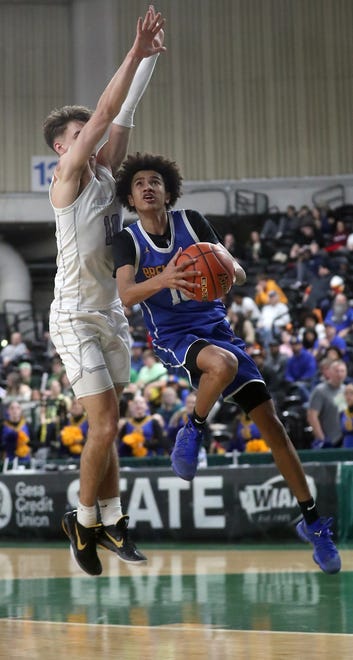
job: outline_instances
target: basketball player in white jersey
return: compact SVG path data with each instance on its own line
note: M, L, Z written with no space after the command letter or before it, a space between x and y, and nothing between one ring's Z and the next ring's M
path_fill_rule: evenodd
M103 92L93 113L83 106L67 106L50 114L44 124L44 134L47 144L60 156L48 194L55 213L57 246L58 250L54 297L50 312L50 336L63 362L75 396L81 400L87 412L89 425L88 437L81 456L80 469L80 489L78 509L64 514L62 523L78 565L90 575L100 575L102 566L97 553L97 544L112 550L124 561L136 564L145 562L146 558L135 546L127 532L128 517L122 513L119 491L118 458L115 443L117 432L119 395L129 381L130 361L128 326L112 275L113 265L111 250L112 235L122 229L122 208L116 199L115 184L112 172L117 169L125 156L135 109L151 77L158 54L166 50L163 44L165 19L150 6L143 20L139 17L135 42L121 65ZM97 145L109 128L108 139L97 152Z

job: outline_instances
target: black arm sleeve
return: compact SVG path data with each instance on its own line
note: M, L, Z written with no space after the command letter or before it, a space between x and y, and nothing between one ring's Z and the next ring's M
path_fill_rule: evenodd
M113 236L112 244L112 248L114 263L114 277L116 269L128 264L134 266L135 264L136 254L135 245L132 236L125 230L123 230L117 234Z

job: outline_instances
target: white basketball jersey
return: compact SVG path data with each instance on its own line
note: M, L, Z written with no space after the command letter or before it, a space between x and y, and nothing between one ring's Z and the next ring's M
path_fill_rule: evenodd
M122 229L122 208L115 195L115 181L111 174L105 167L97 165L96 174L76 200L66 208L55 208L51 201L52 183L49 192L49 198L55 213L57 250L57 271L55 279L54 298L51 309L77 311L93 311L111 308L119 300L116 281L113 277L113 261L111 247L112 235Z

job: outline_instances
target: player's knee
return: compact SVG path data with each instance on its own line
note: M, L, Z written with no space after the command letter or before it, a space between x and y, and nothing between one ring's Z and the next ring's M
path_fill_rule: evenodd
M228 384L232 382L236 375L238 368L238 360L232 353L228 352L219 352L215 358L212 362L211 368L214 373L215 377L223 383Z
M114 443L117 437L117 419L112 417L96 422L91 428L91 438L97 440L101 446L108 448Z

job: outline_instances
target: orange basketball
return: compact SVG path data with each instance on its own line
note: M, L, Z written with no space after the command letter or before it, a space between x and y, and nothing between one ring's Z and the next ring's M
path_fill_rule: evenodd
M197 270L202 272L201 276L196 276L188 281L200 284L200 288L195 289L196 299L201 302L209 302L221 297L228 293L234 282L234 269L233 260L223 246L205 242L200 242L191 245L182 252L178 258L177 263L178 265L190 259L196 258L198 260L186 268L186 270Z

